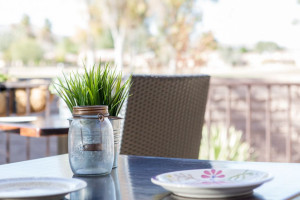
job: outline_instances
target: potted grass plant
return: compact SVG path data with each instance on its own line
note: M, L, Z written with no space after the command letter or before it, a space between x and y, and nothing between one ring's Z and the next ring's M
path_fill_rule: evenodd
M92 106L107 105L108 107L109 119L113 127L114 141L114 158L113 167L117 167L117 159L119 154L122 135L122 118L119 116L123 105L128 96L131 85L131 76L125 81L122 80L122 74L117 72L115 68L111 67L109 63L99 63L99 65L90 68L84 67L84 73L74 72L67 76L65 75L56 82L54 86L58 94L67 105L69 109L73 114L74 107Z
M62 78L58 78L58 82L54 86L58 94L64 101L72 113L73 106L107 105L109 110L110 116L118 117L122 107L128 95L131 84L131 76L123 83L122 78L122 73L117 73L115 68L111 68L110 63L103 63L103 67L100 63L97 67L95 66L89 69L86 67L84 67L84 73L76 72L71 73L68 78L65 74Z

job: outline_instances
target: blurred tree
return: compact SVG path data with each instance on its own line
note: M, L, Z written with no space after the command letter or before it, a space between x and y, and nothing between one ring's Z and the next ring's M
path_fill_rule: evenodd
M19 26L21 30L25 35L26 37L30 37L34 38L36 36L33 34L30 18L27 14L24 14L22 18Z
M124 42L127 34L142 24L146 16L147 8L146 0L87 0L89 15L89 19L92 27L93 23L100 28L98 29L94 28L92 29L100 31L103 30L104 26L109 28L112 38L114 46L115 54L115 63L118 69L122 69L123 65L123 60Z
M74 38L74 41L84 48L87 48L87 30L83 29L77 29L77 30L73 38Z
M247 48L248 47L243 46L239 48L239 51L242 53L247 53L251 51Z
M69 38L67 37L65 37L57 44L55 52L55 57L57 62L66 62L66 57L68 53L71 54L77 54L78 52L78 45L73 41Z
M100 49L104 48L105 49L112 48L114 47L113 42L112 36L109 30L105 29L106 30L103 30L95 40L96 48L100 48Z
M13 34L9 31L5 32L2 32L0 35L0 52L7 51L12 43L14 39L14 38Z
M272 52L284 49L277 44L273 42L258 42L255 47L254 50L260 53L265 52Z
M188 51L191 44L191 35L195 28L196 23L201 21L201 13L193 11L193 8L195 4L195 0L158 0L154 0L149 4L151 5L150 14L151 15L155 16L158 33L153 41L156 43L160 43L164 46L158 46L154 45L154 47L163 48L165 53L170 52L170 58L172 61L170 67L172 71L176 72L177 68L177 62L182 59L181 57ZM161 53L161 50L158 50L159 54ZM156 40L160 40L159 42ZM166 45L170 47L166 47Z
M40 32L40 36L42 40L48 42L52 43L53 41L52 28L52 24L49 19L45 19L44 24L44 25L41 30Z
M243 47L238 47L240 48L229 46L220 46L218 49L220 55L225 62L233 66L244 66L248 63L243 59L243 54L246 53L248 51L244 52L244 51Z
M209 32L203 33L199 40L198 49L201 51L212 50L216 50L218 46L218 44L212 32L211 31Z
M40 60L41 61L49 61L49 57L53 62L54 54L54 36L52 33L52 26L51 22L46 18L44 22L44 26L40 29L32 27L31 21L29 16L25 14L23 16L18 24L11 25L10 29L4 32L0 33L0 51L2 52L2 56L5 61L7 65L17 63L14 61L21 61L24 65L33 64L41 64ZM48 52L48 56L44 56L44 52Z
M25 14L22 18L19 24L12 26L12 30L11 31L13 39L12 41L4 52L4 57L6 61L22 61L22 63L26 65L29 64L33 63L37 64L42 60L43 56L43 50L40 44L37 40L33 30L29 16Z
M102 22L102 14L103 16L102 10L98 1L96 0L86 0L88 13L88 20L89 28L86 32L85 35L80 35L84 37L80 38L85 40L83 41L87 44L87 48L92 49L92 51L94 51L96 46L96 38L98 38L100 36L104 26Z
M44 22L43 27L37 30L38 32L37 38L36 38L45 53L43 56L43 60L42 64L55 64L55 49L57 44L56 39L60 38L58 37L56 38L54 34L52 32L52 24L50 20L49 19L45 19Z
M37 41L32 38L22 38L18 40L15 40L11 45L6 55L8 59L18 61L18 60L23 62L26 65L31 62L34 62L35 64L39 63L43 56L43 51Z

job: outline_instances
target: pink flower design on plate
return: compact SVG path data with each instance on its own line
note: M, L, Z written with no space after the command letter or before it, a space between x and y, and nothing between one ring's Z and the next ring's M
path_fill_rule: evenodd
M222 170L218 170L218 171L214 169L210 169L212 170L204 170L203 175L201 175L201 178L210 179L212 181L213 181L217 178L224 178L225 176L226 175L222 174Z

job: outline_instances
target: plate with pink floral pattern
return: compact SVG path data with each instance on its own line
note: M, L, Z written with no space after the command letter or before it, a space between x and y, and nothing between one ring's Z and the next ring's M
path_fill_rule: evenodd
M266 172L246 169L215 168L216 169L202 169L179 171L172 172L161 174L151 178L152 183L156 184L172 192L176 195L185 197L200 198L222 198L246 195L249 195L253 193L253 189L258 187L267 182L273 179L272 175Z

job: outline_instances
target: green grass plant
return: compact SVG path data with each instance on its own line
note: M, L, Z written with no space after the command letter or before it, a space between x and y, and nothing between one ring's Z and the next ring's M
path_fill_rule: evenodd
M242 131L237 130L233 127L231 127L227 130L226 126L219 124L215 124L210 127L210 134L209 134L207 125L203 127L201 144L200 148L199 159L216 160L225 160L242 161L255 160L255 155L251 155L251 150L250 145L242 140L242 135L243 135Z
M8 80L9 78L9 76L4 74L1 74L0 72L0 82L4 82Z
M102 63L100 62L98 66L94 66L89 69L85 66L84 69L84 73L73 72L68 76L64 75L62 78L58 78L58 81L54 84L54 88L55 88L59 96L64 100L71 112L72 112L74 106L82 106L103 105L107 105L111 116L118 116L119 113L125 101L129 94L129 90L131 86L131 76L122 84L122 73L118 73L115 68L111 68L110 63Z

